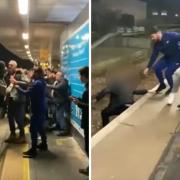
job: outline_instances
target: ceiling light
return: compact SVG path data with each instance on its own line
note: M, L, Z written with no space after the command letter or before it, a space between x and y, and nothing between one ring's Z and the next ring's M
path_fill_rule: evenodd
M28 13L28 0L18 0L19 13L22 15L27 15Z
M26 50L27 49L29 48L29 45L26 45L24 46Z
M22 38L25 40L29 39L29 34L27 33L22 33Z

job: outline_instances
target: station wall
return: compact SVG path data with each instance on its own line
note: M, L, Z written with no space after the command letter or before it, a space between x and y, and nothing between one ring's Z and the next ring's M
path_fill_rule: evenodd
M65 76L69 81L69 83L71 91L71 95L77 97L82 97L83 92L85 88L83 84L80 82L79 75L79 69L85 66L89 66L89 24L88 20L89 12L89 8L87 5L75 20L71 24L67 25L66 29L65 30L62 34L60 38L60 48L61 70L64 72ZM76 130L83 136L83 131L81 128L81 120L82 114L81 110L78 106L73 103L71 103L71 123Z

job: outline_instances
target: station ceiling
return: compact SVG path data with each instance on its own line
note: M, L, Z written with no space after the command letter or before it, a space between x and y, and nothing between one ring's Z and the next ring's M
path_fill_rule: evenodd
M24 59L29 59L30 56L33 59L39 59L42 53L47 54L50 59L59 59L60 54L59 50L60 44L60 35L64 30L68 24L75 20L79 14L85 7L88 3L88 0L29 0L29 13L26 15L20 15L18 7L18 0L0 0L0 42L7 48L20 57ZM29 36L29 40L24 40L22 37L22 32L28 32ZM25 45L29 45L29 48L25 49ZM27 51L30 51L30 55L27 54Z

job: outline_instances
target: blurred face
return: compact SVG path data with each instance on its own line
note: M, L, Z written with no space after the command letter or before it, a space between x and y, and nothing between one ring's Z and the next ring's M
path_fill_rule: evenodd
M15 64L14 64L11 62L9 62L8 67L8 69L13 70L17 69L16 68Z
M27 76L29 79L32 79L33 75L33 71L28 71Z
M87 83L88 81L88 80L85 76L81 75L80 74L80 79L82 83Z
M151 34L151 40L155 42L157 42L161 41L162 37L162 32L159 32Z
M57 72L56 75L56 77L55 77L57 81L61 81L63 77L63 74L61 72Z

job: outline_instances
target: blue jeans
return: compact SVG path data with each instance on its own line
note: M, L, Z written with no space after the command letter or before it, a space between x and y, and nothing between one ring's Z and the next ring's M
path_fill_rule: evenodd
M63 105L56 105L56 120L57 124L62 131L67 131L68 129L68 125L66 117L67 115L67 105L65 104L61 104Z
M167 80L171 90L173 86L173 74L178 67L180 67L180 63L179 65L178 60L174 59L167 59L166 57L162 57L154 66L153 68L158 79L160 84L164 84L163 70L165 74L165 77Z
M10 100L8 106L8 117L10 130L12 134L15 134L15 122L16 122L20 131L20 136L24 136L24 125L25 109L25 104L23 103L19 103L15 102L12 100Z

